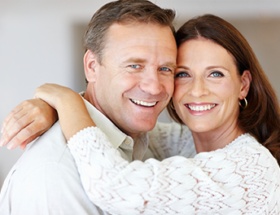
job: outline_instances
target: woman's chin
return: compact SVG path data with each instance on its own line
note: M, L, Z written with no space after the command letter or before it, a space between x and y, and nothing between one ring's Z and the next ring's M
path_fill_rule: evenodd
M203 133L211 131L213 131L214 127L213 129L213 124L209 123L210 122L202 123L188 123L190 122L186 123L185 121L186 126L194 133Z

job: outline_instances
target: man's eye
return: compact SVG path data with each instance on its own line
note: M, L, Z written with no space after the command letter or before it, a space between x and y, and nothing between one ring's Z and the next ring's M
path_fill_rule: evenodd
M175 78L181 78L186 77L190 77L190 75L186 72L178 72L175 76Z
M209 75L212 77L224 77L224 74L220 72L216 71L213 72Z
M160 71L171 71L172 73L172 70L171 69L166 67L162 67L161 69L160 67Z
M131 68L133 68L137 69L141 68L140 65L130 65Z

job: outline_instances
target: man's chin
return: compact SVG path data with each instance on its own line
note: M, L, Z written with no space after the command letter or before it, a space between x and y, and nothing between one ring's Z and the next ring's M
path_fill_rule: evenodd
M133 126L134 130L140 131L139 132L139 133L143 132L147 132L152 130L155 127L157 120L141 120L135 123L133 124L135 125L131 125L131 129Z

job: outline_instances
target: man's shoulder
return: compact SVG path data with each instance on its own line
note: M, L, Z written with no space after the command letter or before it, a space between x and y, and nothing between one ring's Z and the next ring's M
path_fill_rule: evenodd
M70 153L66 143L66 139L64 137L60 127L59 122L58 122L53 125L51 129L50 129L40 137L32 143L30 145L23 154L17 162L13 167L11 171L13 171L17 176L18 180L23 179L35 171L39 171L47 166L56 166L61 169L65 168L69 169L73 168L76 172L75 163Z
M99 214L98 209L90 201L86 195L80 181L80 178L73 158L66 144L66 141L61 131L58 121L51 129L31 144L11 170L4 183L1 191L0 200L0 214L3 210L7 215L12 211L16 214L29 214L33 215L38 214ZM40 212L45 211L44 213Z

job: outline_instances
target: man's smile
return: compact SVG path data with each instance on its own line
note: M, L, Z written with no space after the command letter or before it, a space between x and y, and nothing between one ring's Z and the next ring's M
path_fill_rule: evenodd
M133 103L139 105L147 107L153 107L158 103L156 102L152 102L148 103L150 102L145 102L140 100L130 99Z

